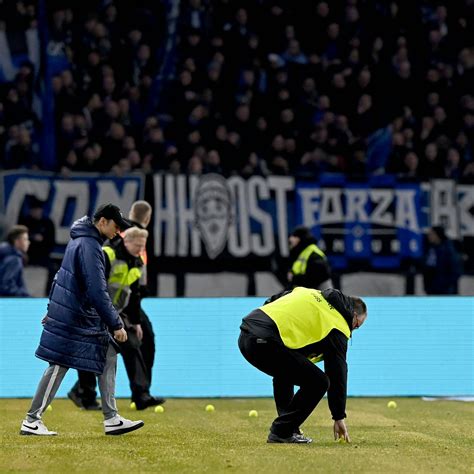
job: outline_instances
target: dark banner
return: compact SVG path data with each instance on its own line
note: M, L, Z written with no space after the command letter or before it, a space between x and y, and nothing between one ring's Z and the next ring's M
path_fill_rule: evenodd
M222 268L222 259L238 262L249 260L260 262L276 254L283 257L288 255L287 237L290 230L297 225L304 225L311 228L320 245L328 255L334 267L344 269L354 262L367 261L373 269L399 269L402 260L419 259L423 253L423 234L430 225L444 225L450 238L461 239L474 236L474 187L469 185L456 185L455 181L443 180L420 184L397 183L392 179L386 178L367 183L352 183L340 178L321 183L296 182L293 178L276 176L245 179L236 176L226 179L218 175L209 174L202 177L159 175L154 176L154 231L154 253L159 259L176 258L199 259L206 256L207 265Z

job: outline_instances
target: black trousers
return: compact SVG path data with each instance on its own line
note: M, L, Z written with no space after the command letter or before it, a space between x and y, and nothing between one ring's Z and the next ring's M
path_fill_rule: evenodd
M132 394L132 401L149 398L155 354L155 337L151 323L145 312L141 311L141 324L143 332L143 338L140 344L133 330L127 330L128 340L126 343L120 344L120 348L129 381ZM73 388L79 395L83 401L84 405L88 405L94 402L97 396L96 387L96 377L93 373L84 371L78 371L79 379L76 383Z
M125 343L121 343L120 348L129 381L132 394L131 400L136 401L147 399L150 395L150 381L148 377L148 372L139 347L129 341ZM78 371L78 380L72 388L80 397L85 406L89 405L95 401L97 396L96 387L97 381L94 373L83 371Z
M128 340L124 343L120 343L120 348L129 381L132 394L132 400L135 401L148 398L151 384L148 375L148 371L143 358L140 348L140 344L135 334L128 330ZM73 388L82 400L84 405L86 406L94 402L97 396L96 387L97 381L94 373L83 371L78 371L79 378Z
M155 354L155 336L151 322L145 312L141 309L140 317L141 321L141 325L143 332L143 337L140 348L143 359L146 369L147 376L151 386L152 376L152 369L154 364Z
M97 377L94 373L86 371L82 371L78 370L78 380L71 389L80 397L84 406L88 406L96 402L97 393L96 390L97 381Z
M132 400L136 402L150 397L150 390L151 382L148 375L148 371L141 350L141 341L139 341L134 330L130 329L127 330L128 338L125 343L120 343L120 348L127 374L129 379L130 387L132 394Z
M276 342L259 338L242 331L240 335L238 344L241 352L248 362L263 372L273 377L274 397L278 416L272 423L271 432L281 437L289 437L298 430L300 426L309 416L318 404L329 387L329 381L326 375L303 355ZM294 386L300 386L299 390L294 394Z

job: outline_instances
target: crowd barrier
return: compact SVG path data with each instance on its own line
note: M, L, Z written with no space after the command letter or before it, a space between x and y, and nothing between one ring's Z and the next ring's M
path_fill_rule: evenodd
M474 395L474 358L473 341L474 297L371 297L366 299L369 310L368 320L360 330L355 331L348 350L349 373L348 396L437 396ZM251 310L263 303L263 298L154 298L144 300L143 307L149 315L156 333L156 361L153 373L153 393L164 397L251 397L270 396L272 392L271 379L250 366L242 357L237 346L240 321ZM16 299L0 299L0 397L31 397L47 364L34 356L42 328L40 322L46 310L47 300L38 298ZM129 397L130 392L123 364L120 360L117 381L117 397ZM69 371L58 393L63 398L76 379L76 371Z

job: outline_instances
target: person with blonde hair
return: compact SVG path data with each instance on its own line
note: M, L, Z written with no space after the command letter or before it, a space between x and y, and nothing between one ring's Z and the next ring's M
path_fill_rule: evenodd
M131 396L132 401L138 410L162 404L165 400L159 397L153 397L150 393L151 380L148 373L141 349L143 334L141 314L141 287L146 283L143 281L145 266L142 256L145 250L148 234L148 230L133 226L122 233L122 239L116 239L103 247L106 258L106 270L108 277L108 289L113 303L121 317L128 336L127 341L120 345L121 351L128 377L130 382Z

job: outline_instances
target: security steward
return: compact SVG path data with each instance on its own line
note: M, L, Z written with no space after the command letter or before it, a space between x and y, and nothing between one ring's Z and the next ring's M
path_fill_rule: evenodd
M119 312L128 335L128 340L120 346L132 393L132 401L136 404L136 408L140 410L163 403L165 399L150 396L150 387L151 383L145 362L141 352L141 323L140 312L141 296L140 287L142 283L141 279L143 275L144 264L141 255L145 248L148 235L148 230L133 227L124 231L122 239L115 239L103 248L106 258L106 273L108 277L108 290L114 305Z
M321 290L333 287L331 276L331 269L326 256L322 250L316 245L316 241L309 228L301 226L294 229L288 239L290 253L289 257L290 263L287 278L288 283L287 290L298 286L302 286L308 288L313 288Z
M152 378L152 371L155 359L155 336L151 321L148 316L142 308L140 308L140 322L142 336L140 349L147 369L147 375L151 384ZM151 221L152 213L152 206L146 201L140 200L134 202L131 207L128 217L129 221L135 226L141 229L147 229ZM149 292L147 284L147 268L148 258L146 248L140 255L144 263L143 270L143 274L140 280L140 292L142 298L148 296Z
M312 439L304 436L299 430L300 426L313 411L327 391L328 395L328 403L334 422L334 437L350 442L350 438L344 421L346 417L347 367L346 359L347 343L353 331L363 324L367 316L367 306L359 297L347 296L335 289L317 290L299 287L274 296L243 319L239 341L240 351L249 363L274 378L274 398L278 414L271 426L267 442L272 443L311 443ZM314 364L324 359L324 372ZM294 394L294 385L301 387Z

